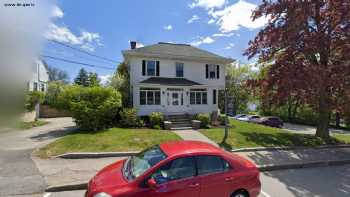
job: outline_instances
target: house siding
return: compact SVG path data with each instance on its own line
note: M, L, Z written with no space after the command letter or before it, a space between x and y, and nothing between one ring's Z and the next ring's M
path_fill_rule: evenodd
M218 91L224 89L225 85L225 66L219 63L211 62L206 63L202 62L175 60L157 58L153 59L140 57L128 57L128 63L130 71L130 79L133 107L137 109L139 116L147 115L153 112L161 112L165 114L180 113L187 113L191 114L204 113L209 113L218 110ZM175 86L151 85L141 84L140 82L149 78L151 76L143 76L142 71L142 60L155 60L160 62L159 77L176 78L176 63L179 62L184 63L184 78L201 84L204 86L189 86L183 87ZM161 94L161 105L140 105L140 87L155 87L160 88ZM177 111L170 111L167 103L167 88L184 88L184 102L183 106L178 108ZM193 105L190 104L190 88L207 88L207 104ZM206 64L212 64L219 65L219 73L220 79L206 79ZM216 104L213 104L213 89L217 89L217 100Z

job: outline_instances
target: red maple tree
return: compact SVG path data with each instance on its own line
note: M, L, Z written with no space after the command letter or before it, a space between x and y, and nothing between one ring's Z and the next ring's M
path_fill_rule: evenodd
M269 23L258 34L255 39L249 42L249 47L244 54L251 58L259 56L259 63L270 63L268 71L265 77L255 83L265 90L271 92L265 95L271 96L273 101L282 101L291 93L296 94L317 111L319 115L319 119L317 127L316 135L325 139L329 139L329 124L332 111L337 110L346 115L350 105L350 0L263 0L262 4L253 12L253 20L263 17L269 17Z

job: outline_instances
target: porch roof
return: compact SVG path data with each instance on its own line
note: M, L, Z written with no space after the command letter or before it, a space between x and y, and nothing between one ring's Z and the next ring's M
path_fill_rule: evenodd
M175 78L157 77L151 77L145 80L140 82L142 84L152 84L161 85L178 86L192 86L203 85L196 82L189 80L185 78Z

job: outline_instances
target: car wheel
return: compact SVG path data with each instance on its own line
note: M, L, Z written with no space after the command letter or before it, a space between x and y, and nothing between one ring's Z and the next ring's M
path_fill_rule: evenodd
M235 192L230 196L233 197L249 197L249 196L246 191L241 191L243 190Z

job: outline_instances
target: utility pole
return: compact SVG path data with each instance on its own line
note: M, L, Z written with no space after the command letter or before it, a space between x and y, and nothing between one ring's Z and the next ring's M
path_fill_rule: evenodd
M224 143L228 137L228 129L229 131L228 124L228 96L227 89L226 87L224 92L225 106L225 129L223 141Z

